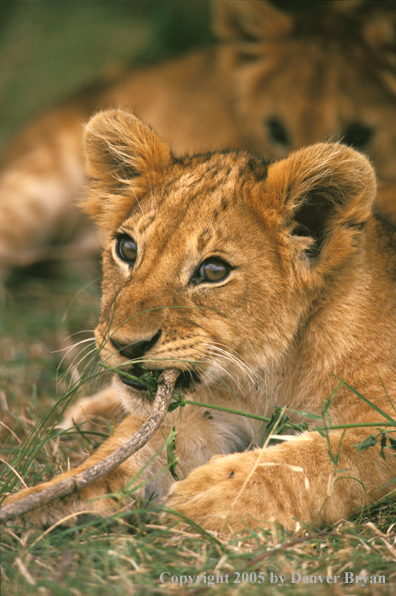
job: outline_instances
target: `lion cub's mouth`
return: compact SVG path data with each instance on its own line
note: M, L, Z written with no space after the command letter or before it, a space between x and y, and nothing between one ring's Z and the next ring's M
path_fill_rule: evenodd
M136 390L148 392L148 388L143 377L142 381L136 380L152 372L138 364L135 364L123 372L119 372L119 377L122 382ZM196 372L190 371L183 371L179 376L176 382L175 389L187 389L197 382L199 382L199 378ZM155 369L156 376L158 376L164 371L162 370Z

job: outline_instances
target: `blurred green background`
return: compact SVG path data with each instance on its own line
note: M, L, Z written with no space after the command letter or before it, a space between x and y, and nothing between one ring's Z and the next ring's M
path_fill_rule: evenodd
M212 39L209 24L210 0L0 0L0 156L6 149L6 145L13 133L31 118L84 85L126 63L152 63L183 53L193 47L209 43Z

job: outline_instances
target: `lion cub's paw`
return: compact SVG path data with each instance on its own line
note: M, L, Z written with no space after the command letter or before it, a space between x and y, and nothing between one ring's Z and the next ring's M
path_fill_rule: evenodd
M263 507L262 494L256 485L244 485L257 457L251 452L222 456L214 457L205 465L194 470L187 479L176 483L172 488L166 502L167 507L195 522L207 530L226 532L236 531L247 526L256 527L265 514ZM165 513L167 520L174 520L172 513Z
M14 521L10 522L10 525L14 525L28 527L42 527L46 528L58 523L65 526L72 526L76 525L79 513L84 511L84 504L81 498L77 495L72 495L62 499L60 498L44 504L20 516ZM3 507L6 507L42 490L48 487L48 483L44 484L22 490L9 496L4 502Z
M69 527L75 526L83 516L99 516L106 517L126 506L130 506L130 503L134 500L133 496L118 493L107 496L109 492L109 486L103 478L71 495L55 499L36 508L19 517L12 525L22 525L26 527L50 527L56 524ZM25 489L7 497L3 505L4 507L9 505L52 486L55 482L49 482Z

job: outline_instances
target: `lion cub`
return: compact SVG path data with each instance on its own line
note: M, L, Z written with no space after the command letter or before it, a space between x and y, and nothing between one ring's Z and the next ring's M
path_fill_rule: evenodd
M173 367L183 371L179 388L187 399L269 416L275 406L289 405L295 423L305 419L294 410L321 415L326 403L327 413L319 426L333 426L332 430L309 430L268 448L245 449L253 443L262 444L263 430L256 421L230 413L188 405L167 415L159 433L140 451L113 472L70 497L50 503L26 516L27 523L48 524L88 508L104 515L129 502L123 489L132 497L167 496L167 505L210 530L234 531L245 526L263 526L275 521L294 531L302 524L322 525L335 522L389 492L396 474L396 458L389 448L381 459L378 445L359 452L357 445L378 429L363 427L364 423L386 423L395 412L396 372L396 286L395 231L371 212L376 189L374 171L364 156L341 144L318 144L298 151L273 164L240 150L178 158L150 127L130 113L112 109L93 116L85 130L85 148L90 185L84 208L97 222L104 239L102 312L95 334L103 361L116 369L112 386L128 414L113 434L86 462L45 484L24 490L8 498L9 503L87 468L117 448L141 426L151 408L146 390L123 373L139 376L144 369L157 370ZM165 449L151 460L151 456L162 447L174 423L177 431L176 449L182 481L175 483L166 465ZM145 486L133 494L129 489L143 481Z

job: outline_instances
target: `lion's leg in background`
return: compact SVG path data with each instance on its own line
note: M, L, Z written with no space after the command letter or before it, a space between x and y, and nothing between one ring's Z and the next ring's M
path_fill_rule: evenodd
M8 151L6 161L0 173L0 276L15 266L26 266L43 259L56 258L56 251L60 251L62 246L77 243L80 249L63 256L70 258L91 258L99 252L99 243L88 221L76 207L84 181L82 142L83 123L90 114L72 106L54 110L25 129L15 141ZM49 248L51 244L58 245L57 249Z

